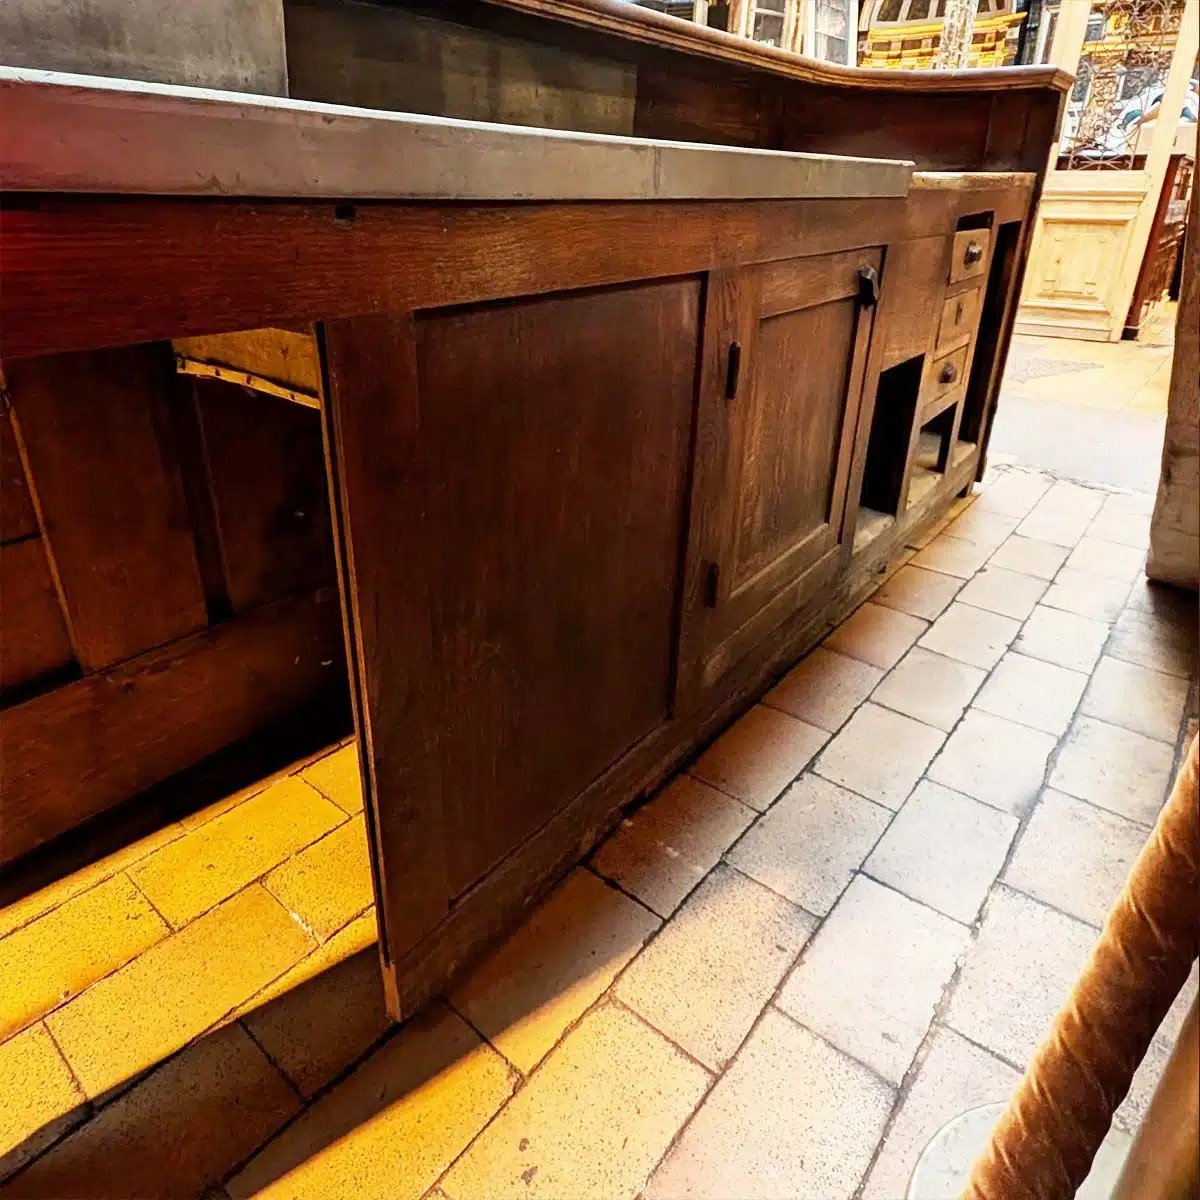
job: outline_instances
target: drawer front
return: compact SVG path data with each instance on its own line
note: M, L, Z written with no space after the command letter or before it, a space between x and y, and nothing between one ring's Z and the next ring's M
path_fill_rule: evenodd
M962 341L969 341L974 332L978 322L982 292L981 288L977 287L946 298L943 305L936 346L939 352Z
M986 270L991 233L986 228L959 231L955 236L948 279L951 284L982 274Z
M926 390L926 394L923 398L923 407L932 403L960 385L964 379L969 346L963 346L954 351L934 360Z

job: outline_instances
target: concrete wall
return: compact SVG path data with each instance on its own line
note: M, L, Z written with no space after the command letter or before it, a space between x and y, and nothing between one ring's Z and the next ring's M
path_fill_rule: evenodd
M287 94L287 77L282 0L0 0L0 63L143 80L205 86L265 94Z

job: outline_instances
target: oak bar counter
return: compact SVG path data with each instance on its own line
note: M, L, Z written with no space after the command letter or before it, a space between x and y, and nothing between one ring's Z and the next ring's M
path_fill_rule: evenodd
M404 17L617 64L634 76L633 128L618 132L481 121L15 70L0 74L0 151L6 194L0 214L0 355L4 376L0 566L4 603L0 740L0 864L13 862L251 736L314 718L334 738L348 692L358 734L385 972L393 1012L410 1013L574 863L635 802L718 731L874 586L887 563L980 475L1045 157L1067 78L1042 69L925 77L834 69L598 0L539 3L453 4L453 22L404 4Z

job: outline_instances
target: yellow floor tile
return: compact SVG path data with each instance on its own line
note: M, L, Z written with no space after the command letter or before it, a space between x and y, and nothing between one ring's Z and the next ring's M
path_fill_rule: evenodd
M510 938L479 965L451 995L451 1002L519 1069L527 1074L547 1054L573 1021L577 1020L601 994L661 922L654 914L584 869L575 870Z
M287 778L192 831L146 859L130 874L170 924L178 928L202 914L345 820L343 812L312 788L296 778Z
M232 1200L244 1197L328 1200L333 1197L353 1197L357 1200L419 1200L510 1095L513 1082L507 1064L460 1019L439 1004L412 1020L353 1073L327 1093L226 1184Z
M313 945L311 939L262 887L254 885L179 932L173 934L54 1013L46 1022L88 1096L96 1097L158 1063L211 1026L298 961Z
M300 1108L300 1101L271 1063L240 1026L234 1024L198 1041L119 1097L32 1166L14 1185L14 1192L30 1199L72 1196L162 1198L169 1200L194 1195L216 1182L266 1140Z
M246 1027L291 1082L304 1096L311 1096L363 1053L384 1034L390 1023L385 1004L379 955L370 947L335 965L243 1017Z
M373 899L368 847L362 815L351 819L279 866L266 877L264 884L317 940L324 941L369 906Z
M173 823L79 870L0 909L0 938L4 936L144 858L151 853L182 835L183 825Z
M606 1005L585 1017L447 1174L441 1186L451 1200L617 1200L635 1197L646 1184L646 1179L702 1096L710 1081L707 1073L629 1011Z
M361 812L364 806L357 747L355 741L322 758L301 772L300 776L348 813Z
M83 1097L71 1075L66 1063L43 1025L31 1027L0 1045L0 1179L5 1178L36 1155L85 1116Z
M0 941L0 1040L37 1019L133 958L170 932L166 924L126 876L121 874L76 897Z
M234 1015L243 1016L265 1005L367 948L377 946L378 932L373 907L311 952L260 991L248 999Z

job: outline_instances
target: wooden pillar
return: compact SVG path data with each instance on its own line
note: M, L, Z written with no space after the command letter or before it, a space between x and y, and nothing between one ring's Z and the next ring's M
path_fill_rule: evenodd
M1200 188L1193 188L1185 240L1183 270L1161 471L1150 535L1150 550L1146 569L1149 579L1193 589L1200 587Z

